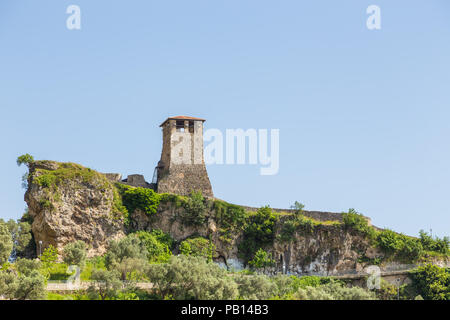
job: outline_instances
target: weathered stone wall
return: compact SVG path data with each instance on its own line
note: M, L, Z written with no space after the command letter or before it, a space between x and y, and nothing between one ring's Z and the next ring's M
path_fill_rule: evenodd
M362 254L369 258L382 256L381 252L375 248L371 247L367 240L363 236L346 231L340 224L327 224L315 226L313 232L305 232L300 229L293 234L291 241L281 241L279 237L284 222L293 216L281 215L277 223L274 243L264 248L272 257L276 263L275 267L266 269L267 274L283 273L297 275L331 275L355 273L362 271L365 265L357 261ZM202 226L188 226L183 224L179 217L183 212L183 208L171 203L161 204L156 215L149 217L139 211L131 215L132 225L134 229L146 230L159 229L169 234L179 242L187 238L201 236L212 240L216 248L216 256L215 261L225 267L237 270L244 268L244 262L239 253L239 246L244 238L243 230L234 232L228 240L224 241L219 231L220 227L217 223L214 210L210 209L207 214L207 222Z
M203 125L202 121L194 121L194 132L190 132L189 127L189 121L184 121L184 131L176 131L176 120L168 120L163 127L163 145L160 163L161 167L158 171L157 191L161 193L172 193L182 195L188 195L193 191L200 191L206 197L213 197L213 193L211 185L203 158Z
M343 218L342 213L331 212L317 211L313 211L303 210L302 213L303 215L314 219L320 221L337 221L341 222ZM280 213L282 212L289 213L293 213L297 210L291 209L270 208L272 209L272 211ZM242 206L245 210L253 212L256 212L259 208L247 206ZM371 221L369 217L364 217L368 220L369 225L371 225Z
M158 192L163 193L172 193L182 195L189 195L193 191L200 191L204 197L213 197L212 187L205 166L203 165L173 165L161 175L158 184Z

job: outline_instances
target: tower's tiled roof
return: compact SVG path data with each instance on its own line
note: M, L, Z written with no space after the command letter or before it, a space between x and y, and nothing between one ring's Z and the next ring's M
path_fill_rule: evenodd
M167 121L172 120L186 120L201 121L203 122L207 120L199 118L187 116L176 116L174 117L170 117L165 120L160 126L163 126Z

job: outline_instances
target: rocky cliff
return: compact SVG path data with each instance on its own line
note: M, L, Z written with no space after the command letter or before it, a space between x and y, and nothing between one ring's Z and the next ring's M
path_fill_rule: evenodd
M37 161L29 165L28 189L25 195L25 200L28 205L30 215L33 219L32 230L38 251L52 245L60 251L68 243L78 240L88 243L90 256L104 253L109 240L126 236L122 218L115 208L114 198L115 194L114 186L101 174L76 164L68 163L60 163L52 161Z
M188 238L203 237L215 246L214 261L232 269L240 269L246 266L258 248L263 248L270 256L272 264L264 270L268 273L282 272L300 275L308 274L331 275L359 271L369 264L381 262L386 256L367 235L367 230L375 230L367 221L365 230L350 228L343 221L341 214L263 208L259 210L235 205L216 199L208 199L156 193L149 189L127 186L108 179L106 175L73 163L60 163L52 161L36 161L29 164L28 190L25 195L30 214L33 218L32 229L38 253L41 240L43 249L51 244L61 251L66 244L78 240L84 241L89 247L89 256L100 255L106 252L110 240L120 238L133 231L158 229L171 235L179 244ZM355 215L364 220L363 216Z

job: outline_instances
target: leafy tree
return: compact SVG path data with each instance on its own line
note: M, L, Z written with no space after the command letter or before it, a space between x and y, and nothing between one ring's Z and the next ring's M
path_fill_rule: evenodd
M0 270L0 296L2 296L6 299L12 299L15 297L15 293L17 290L18 285L17 276L11 272L7 271L4 271Z
M216 248L214 244L210 240L200 237L196 237L198 238L193 238L187 239L181 242L180 247L180 253L184 255L190 255L202 257L206 259L211 262L216 255Z
M45 286L46 282L44 277L38 270L34 270L28 269L22 271L18 276L12 272L8 271L0 271L0 296L4 296L6 299L29 300L40 300L45 298Z
M450 273L449 269L441 268L435 265L429 263L422 266L411 272L411 276L413 280L413 284L417 291L424 299L429 300L450 300Z
M234 299L238 293L237 285L227 274L227 272L216 264L207 262L202 257L198 257L179 255L181 256L172 256L168 263L151 265L148 270L148 277L153 284L157 294L163 298L171 297L177 300L189 299L202 300L206 300L213 299L217 300L224 299Z
M50 245L46 248L45 248L40 258L44 268L48 269L49 268L58 261L58 252L56 248L52 245Z
M46 294L45 287L46 289L46 280L44 276L37 270L33 270L29 275L19 275L17 289L15 293L15 298L19 300L41 300L45 298Z
M416 239L400 234L388 229L386 229L378 233L377 240L378 245L382 250L391 255L406 258L409 260L416 260L421 256L423 252L423 248L420 242Z
M301 300L375 300L376 298L374 293L362 288L358 287L348 287L338 282L332 281L330 283L316 287L299 288L297 292L294 294L294 298Z
M145 245L136 234L131 234L126 237L117 241L111 241L107 252L105 255L105 265L110 270L115 270L119 271L122 280L126 280L127 278L134 269L132 268L139 268L139 272L143 271L147 262L148 256L148 252Z
M424 250L437 252L448 255L450 252L450 239L447 237L443 237L445 238L441 239L437 237L434 239L426 232L422 230L421 229L419 233L420 235L420 241Z
M327 284L333 281L337 281L329 277L313 276L303 276L301 277L291 276L292 282L291 286L292 286L294 291L296 291L300 288L312 287L316 287Z
M380 288L375 290L377 297L381 300L396 300L398 297L398 288L394 285L390 283L383 279L381 279L380 284Z
M171 239L166 238L162 233L152 233L145 231L140 231L136 233L136 234L141 241L147 249L148 256L149 262L167 262L172 254L169 248L169 244L171 244ZM162 238L162 241L158 240Z
M30 154L26 154L18 157L16 161L17 165L20 166L24 164L28 166L29 167L30 165L34 160L33 156L29 155ZM27 189L28 187L28 181L29 173L25 173L22 177L22 188Z
M294 215L297 216L303 214L304 204L301 203L297 201L295 201L294 205L290 206L292 207L290 208L294 210Z
M123 281L129 280L129 281L142 279L145 271L147 270L148 264L147 260L140 258L130 258L126 257L119 262L112 265L112 269L117 271L120 275L120 279Z
M84 266L86 259L87 252L87 248L86 243L80 240L75 242L67 244L64 248L63 251L63 261L68 265L77 265L81 267Z
M133 187L117 184L117 188L118 188L121 195L123 204L126 208L129 213L133 213L137 209L142 211L149 216L154 215L157 211L159 205L160 199L160 195L155 192L151 189L138 187Z
M119 291L122 287L122 283L119 279L119 275L117 271L113 271L101 269L95 269L92 271L92 275L91 279L93 280L87 291L88 297L92 300L96 300L100 297L101 300L112 299L116 297L119 293Z
M41 261L37 259L32 259L34 260L22 258L18 258L15 262L15 267L19 274L27 276L30 276L32 272L36 270L38 271L41 267Z
M256 253L253 259L249 261L249 264L252 268L257 269L263 269L264 272L267 267L271 267L275 265L275 260L272 259L266 251L260 248Z
M0 265L1 265L8 261L13 249L13 239L7 225L2 221L0 221Z
M16 162L18 166L22 166L20 165L24 164L28 166L30 163L34 162L34 160L33 156L27 153L27 154L22 155L17 158Z
M29 245L32 238L31 229L31 225L29 222L21 221L17 222L11 219L6 223L6 224L10 233L12 237L13 245L13 249L12 251L13 257L20 255L26 250ZM0 223L3 222L0 218Z
M247 276L249 275L238 274L234 279L238 286L239 290L239 298L246 300L264 300L268 299L276 294L278 289L275 283L272 282L269 277L263 275Z
M169 249L170 250L174 249L176 242L175 240L170 234L166 233L159 229L154 229L151 231L151 235L152 235L161 243L166 244Z
M199 226L203 225L206 221L206 206L204 202L204 198L199 190L196 192L192 191L189 197L184 201L183 206L185 211L181 218L185 224L190 225L194 225Z

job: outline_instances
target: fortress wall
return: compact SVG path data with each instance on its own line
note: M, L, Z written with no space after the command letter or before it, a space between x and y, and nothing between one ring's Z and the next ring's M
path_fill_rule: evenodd
M314 219L320 221L342 221L342 213L325 212L317 211L311 211L304 210L303 215ZM291 209L286 209L272 208L271 207L272 211L280 213L282 212L289 213L293 213L297 210ZM255 212L260 208L246 206L242 206L245 210L253 212Z

